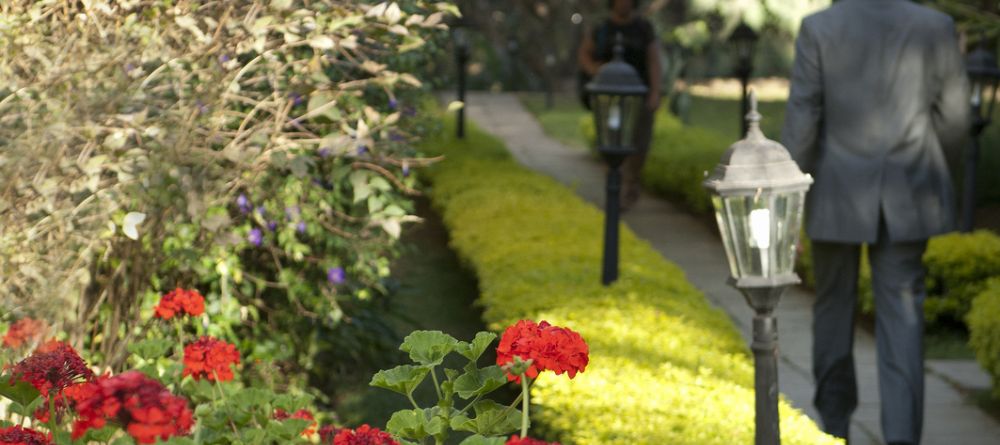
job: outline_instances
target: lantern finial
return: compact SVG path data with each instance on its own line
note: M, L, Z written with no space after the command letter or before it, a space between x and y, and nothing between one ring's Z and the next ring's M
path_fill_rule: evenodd
M751 88L748 94L750 110L745 117L746 121L750 124L748 130L746 137L749 138L765 138L760 128L760 121L762 120L762 116L758 111L758 103L755 90Z
M624 44L624 38L621 32L616 33L615 42L613 49L613 57L614 61L620 62L624 62L624 51L625 53Z

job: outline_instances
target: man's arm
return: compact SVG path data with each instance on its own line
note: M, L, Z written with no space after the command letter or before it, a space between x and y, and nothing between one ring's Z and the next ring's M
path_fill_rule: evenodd
M971 126L970 99L968 80L958 42L957 32L951 20L938 40L939 45L936 51L940 86L939 93L935 99L932 110L934 129L941 144L946 159L952 172L958 171L962 151L967 142Z
M818 155L818 140L822 119L823 98L821 61L818 46L811 33L808 18L803 21L796 42L796 47L791 79L791 85L782 134L782 142L803 171L812 174L816 167L815 163Z

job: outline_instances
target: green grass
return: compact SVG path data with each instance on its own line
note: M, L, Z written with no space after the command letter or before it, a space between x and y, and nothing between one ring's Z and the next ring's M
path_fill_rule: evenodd
M741 105L738 99L712 98L692 95L691 106L689 112L689 125L701 127L715 132L733 142L739 139L741 120ZM780 132L784 119L786 101L760 101L758 108L763 117L761 127L766 136L775 140L780 140Z

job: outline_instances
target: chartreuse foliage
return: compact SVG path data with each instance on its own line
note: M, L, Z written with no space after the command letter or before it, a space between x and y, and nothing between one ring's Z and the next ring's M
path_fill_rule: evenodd
M699 445L749 443L753 441L753 371L748 349L725 314L709 305L704 296L685 280L682 270L665 260L628 230L622 230L622 278L609 288L599 285L602 217L597 210L554 181L514 164L500 142L472 127L463 141L452 140L448 131L425 143L425 149L446 154L446 160L431 169L434 204L439 208L452 237L452 245L479 276L484 317L493 330L521 318L543 319L575 330L589 341L591 361L586 370L571 382L543 373L531 392L537 406L535 419L551 438L570 444L695 444ZM806 416L783 403L781 407L782 441L787 444L832 444L838 441L822 433Z
M983 290L974 299L967 320L970 332L970 343L975 350L978 361L993 378L993 396L1000 400L1000 276L989 281L983 286Z

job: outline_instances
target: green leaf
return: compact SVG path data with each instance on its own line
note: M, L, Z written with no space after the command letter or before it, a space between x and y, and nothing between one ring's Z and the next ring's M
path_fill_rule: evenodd
M504 445L505 441L504 437L486 437L476 434L465 439L458 445Z
M380 371L374 375L369 385L390 390L405 395L410 395L413 391L426 377L430 370L426 367L409 365L402 365L391 369Z
M465 342L459 342L459 346L455 350L473 362L476 362L497 337L493 332L479 332L471 343Z
M135 445L135 443L131 436L126 435L121 437L120 437L112 442L111 441L111 445Z
M487 394L504 385L507 381L506 374L500 367L494 365L488 367L469 371L458 378L455 382L454 388L456 393L465 400L473 397Z
M392 415L386 426L387 430L393 434L406 439L421 440L427 437L440 434L446 430L447 425L442 417L438 416L440 409L436 408L404 410L398 411Z
M146 339L128 345L128 352L147 360L152 360L166 356L173 346L175 342L165 339Z
M29 383L19 379L12 382L12 376L6 375L0 375L0 395L23 406L27 406L40 397L40 392Z
M369 183L369 174L361 169L350 174L349 179L351 183L354 195L353 198L353 202L357 203L362 201L372 194L372 189Z
M485 436L502 436L516 431L520 428L521 416L520 410L510 409L491 400L482 400L472 406L476 414L474 420L464 416L457 416L452 419L451 426L454 430L471 432Z
M436 366L441 364L445 356L454 350L458 345L458 340L440 331L414 331L405 338L400 350L409 353L410 358L415 362L427 366Z

